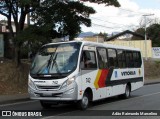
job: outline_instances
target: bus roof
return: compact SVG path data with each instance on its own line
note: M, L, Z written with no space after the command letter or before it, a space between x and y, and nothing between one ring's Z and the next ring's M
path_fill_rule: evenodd
M104 43L100 43L88 41L84 41L75 40L71 41L63 42L49 43L42 46L44 46L56 44L70 43L78 42L77 43L79 42L83 44L82 45L96 46L101 47L112 48L116 49L120 49L131 50L140 51L140 49L138 48L124 46L109 44L106 43L108 42Z

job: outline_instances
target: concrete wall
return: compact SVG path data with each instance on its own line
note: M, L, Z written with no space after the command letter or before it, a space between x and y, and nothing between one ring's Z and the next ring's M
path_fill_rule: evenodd
M104 39L100 37L96 38L98 37L93 37L89 38L83 38L84 41L89 41L102 43L104 42Z

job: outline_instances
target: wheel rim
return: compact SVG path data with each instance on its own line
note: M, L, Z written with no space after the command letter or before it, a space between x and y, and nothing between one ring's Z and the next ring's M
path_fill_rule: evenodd
M82 100L82 103L84 107L87 107L88 103L88 97L84 96Z

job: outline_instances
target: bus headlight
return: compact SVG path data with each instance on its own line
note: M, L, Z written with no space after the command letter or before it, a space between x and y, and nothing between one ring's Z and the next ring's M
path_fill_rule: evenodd
M71 77L73 78L69 78L67 81L67 85L69 85L75 82L75 77Z
M70 78L66 81L64 82L61 88L64 88L70 85L75 82L75 77L71 77L73 78Z
M33 81L29 78L28 83L29 87L30 87L34 90L36 90L36 87Z

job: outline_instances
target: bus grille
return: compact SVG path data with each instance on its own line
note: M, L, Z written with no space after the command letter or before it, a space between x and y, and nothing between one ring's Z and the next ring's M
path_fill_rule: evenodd
M37 85L38 90L39 89L41 89L46 90L44 89L48 90L51 89L51 90L55 89L53 90L59 89L60 85L54 86L39 86Z

